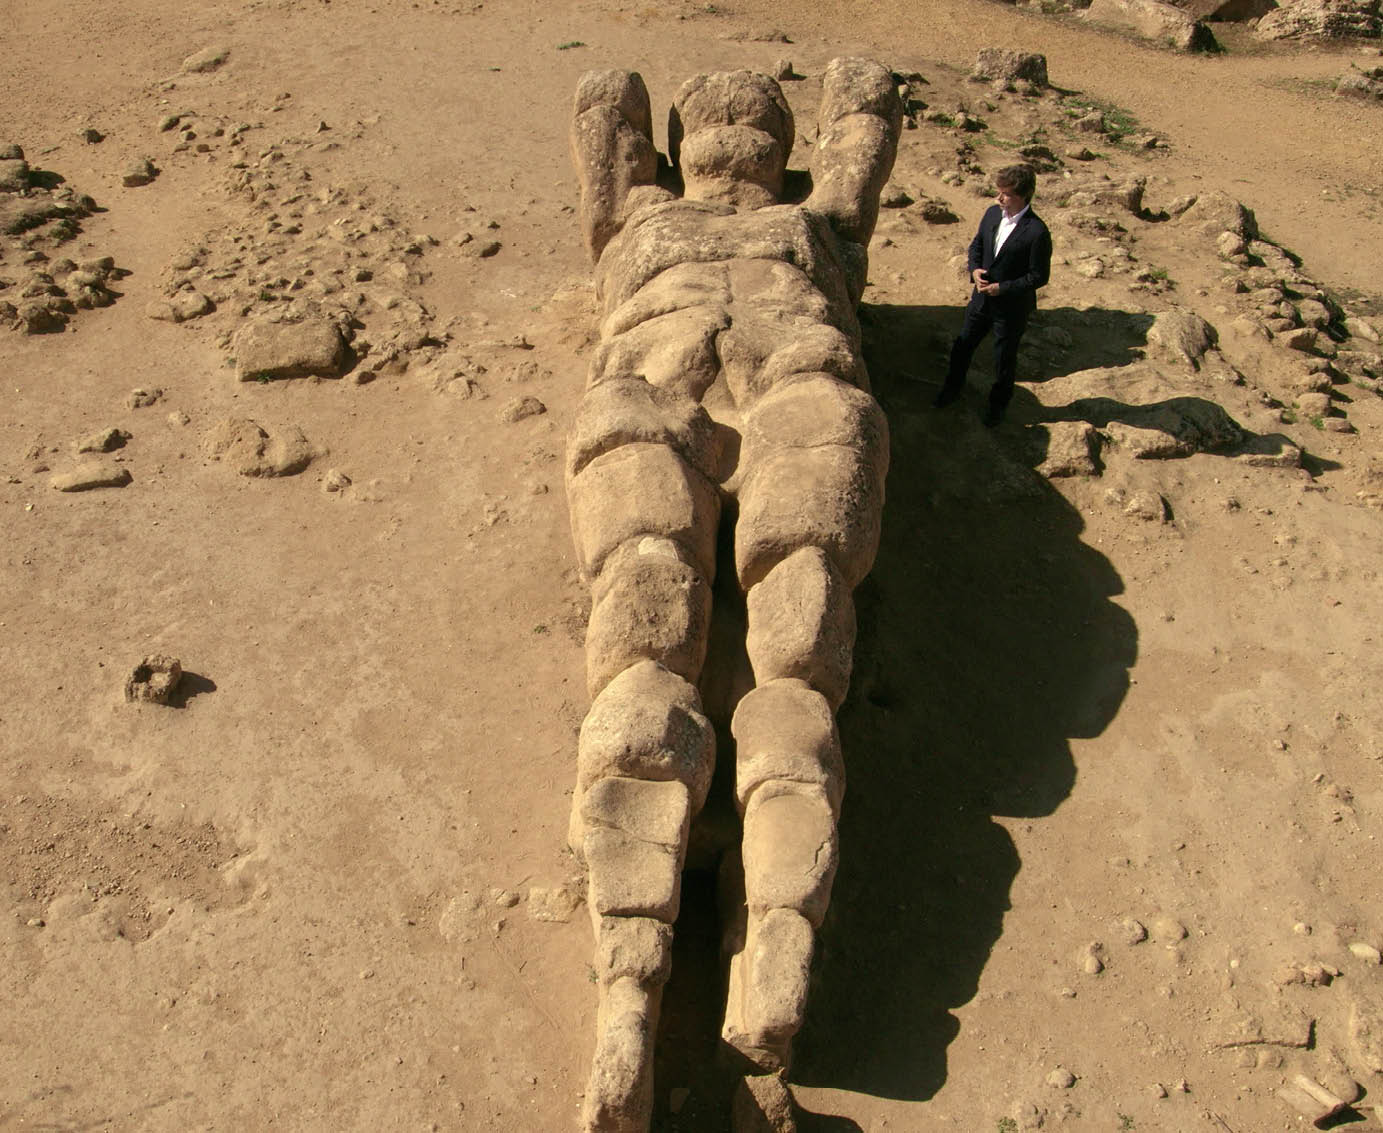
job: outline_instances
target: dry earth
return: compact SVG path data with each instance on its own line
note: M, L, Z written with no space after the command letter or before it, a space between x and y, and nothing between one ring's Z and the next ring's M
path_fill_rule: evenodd
M9 3L0 48L0 142L22 145L39 190L73 190L67 219L1 238L5 301L39 270L96 296L53 334L1 331L0 578L0 1127L20 1129L570 1129L594 1038L589 929L565 835L583 693L584 596L570 552L559 459L592 342L594 310L564 135L571 90L586 67L631 66L646 76L658 116L690 73L792 60L800 80L784 84L809 143L825 61L858 52L919 76L892 186L915 202L884 212L863 316L873 380L895 433L883 546L863 590L855 687L839 718L850 776L835 897L792 1080L803 1130L1287 1131L1308 1125L1275 1091L1301 1073L1359 1099L1367 1122L1383 1088L1383 918L1377 906L1383 721L1376 663L1383 411L1365 316L1378 320L1383 108L1331 99L1327 84L1362 48L1263 48L1231 31L1223 57L1191 58L981 0L634 5L308 0L97 5ZM927 408L965 294L955 263L984 204L986 176L1037 129L1060 161L1038 189L1059 259L1026 352L1011 421L987 433L968 403L940 415ZM729 1087L715 1060L719 982L710 880L690 875L659 1055L658 1129L724 1129ZM249 320L349 308L355 363L343 379L239 380ZM1337 334L1295 351L1244 322L1274 264L1324 292ZM1177 198L1221 192L1243 201L1301 269L1260 245L1258 276L1230 263ZM1044 51L1057 93L1029 100L965 80L981 46ZM1220 346L1195 368L1148 339L1156 315L1191 309L1217 329ZM148 654L178 656L186 672L172 705L125 702L124 680ZM1072 113L1093 104L1126 109L1157 147L1072 132ZM49 481L90 468L120 486L61 493ZM944 201L956 223L927 224L922 199ZM1132 177L1147 178L1140 214L1125 208ZM123 182L142 157L158 171L145 185Z

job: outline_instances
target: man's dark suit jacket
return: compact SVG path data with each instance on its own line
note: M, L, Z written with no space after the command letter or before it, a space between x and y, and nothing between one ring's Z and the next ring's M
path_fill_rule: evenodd
M1000 284L998 296L985 296L974 290L971 301L982 300L997 317L1027 316L1036 306L1036 290L1049 282L1052 242L1048 227L1029 207L1007 239L996 258L994 247L1002 210L996 203L987 210L969 247L968 270L985 269L989 280Z

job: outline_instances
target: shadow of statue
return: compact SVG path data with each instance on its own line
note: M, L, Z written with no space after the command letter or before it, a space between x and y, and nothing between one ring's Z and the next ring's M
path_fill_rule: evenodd
M1038 819L1051 815L1068 795L1077 775L1069 741L1101 734L1121 705L1137 648L1137 627L1112 599L1123 587L1109 561L1080 540L1083 523L1078 513L1013 450L1024 447L963 417L930 412L931 386L899 376L910 361L902 352L955 318L951 308L874 308L865 345L876 394L889 415L893 449L882 542L873 572L856 593L859 622L854 683L839 718L849 780L841 828L841 863L820 944L806 1026L800 1036L792 1081L904 1100L926 1100L946 1082L946 1049L959 1031L955 1010L972 998L1009 906L1008 894L1021 863L1012 840L995 817Z

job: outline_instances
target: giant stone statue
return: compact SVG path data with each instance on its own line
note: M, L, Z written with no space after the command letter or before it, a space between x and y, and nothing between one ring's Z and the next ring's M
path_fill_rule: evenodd
M569 844L588 869L599 991L596 1049L581 1122L584 1130L645 1130L651 1116L653 1045L691 823L706 801L715 761L715 734L698 691L707 650L720 524L733 522L733 570L745 600L745 645L754 683L733 710L734 794L743 829L740 849L722 869L722 888L730 888L729 975L722 1038L764 1074L783 1068L803 1019L814 936L828 907L845 773L834 716L848 689L855 631L852 591L870 569L877 549L888 452L886 420L869 391L855 311L867 278L866 249L896 150L902 108L889 70L870 60L837 58L826 71L809 194L801 203L781 203L795 122L777 82L749 71L697 75L682 86L669 116L669 167L663 170L652 140L649 95L638 73L590 71L578 83L570 141L581 186L581 218L604 322L568 447L566 480L575 546L593 597L586 642L590 710L582 728Z

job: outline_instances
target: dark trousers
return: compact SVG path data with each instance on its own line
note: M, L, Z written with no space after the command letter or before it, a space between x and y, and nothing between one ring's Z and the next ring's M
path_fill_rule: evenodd
M963 387L973 354L988 333L993 332L995 382L990 392L989 403L994 410L1002 413L1012 397L1016 375L1016 364L1020 341L1028 319L1028 311L996 313L994 303L975 293L967 306L960 334L953 341L944 389L956 393Z

